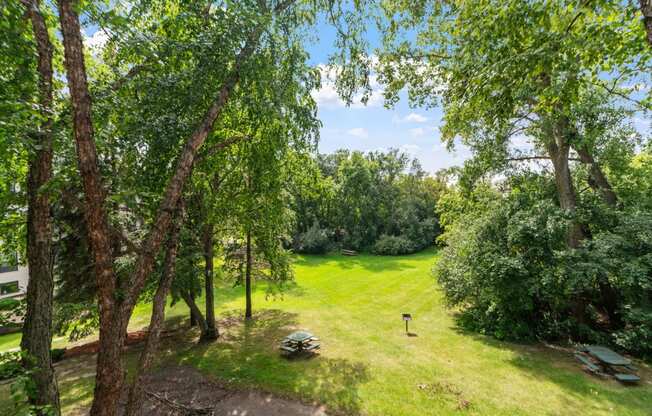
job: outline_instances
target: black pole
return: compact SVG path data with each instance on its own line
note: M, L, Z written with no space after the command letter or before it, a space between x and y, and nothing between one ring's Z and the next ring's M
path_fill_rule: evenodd
M406 335L408 332L408 320L405 320L406 330Z

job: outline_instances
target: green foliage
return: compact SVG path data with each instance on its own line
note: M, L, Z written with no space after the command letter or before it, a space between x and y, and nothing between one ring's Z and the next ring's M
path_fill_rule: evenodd
M577 250L570 249L565 245L564 234L570 218L550 200L537 200L531 193L514 191L505 198L497 198L486 204L482 210L473 210L460 216L445 232L446 247L434 271L450 304L461 309L460 322L468 328L504 339L575 339L587 342L605 342L635 354L650 355L652 351L649 329L652 306L652 257L652 215L640 212L602 212L604 229L597 222L592 231L593 238ZM579 322L573 314L573 294L581 292L589 310L587 322ZM615 292L618 322L608 322L604 290L611 287Z
M54 332L60 335L67 335L70 341L75 341L85 337L95 332L99 327L99 313L96 304L92 302L86 303L75 303L59 302L55 304L53 319L53 328Z
M330 240L328 231L319 227L319 223L316 220L311 227L307 231L300 233L295 237L294 248L295 252L310 254L325 254L331 249L332 245Z
M415 252L417 246L409 240L403 237L397 236L382 235L375 243L372 250L374 254L385 255L401 255Z
M7 380L15 377L24 372L21 361L22 359L22 355L20 351L14 352L8 352L0 353L0 380Z
M432 245L439 232L438 220L435 208L439 195L446 185L439 179L428 177L415 159L410 163L407 156L397 151L364 153L341 150L329 155L318 155L312 163L308 163L310 179L301 187L293 188L293 208L296 214L295 247L299 252L316 252L302 249L303 240L308 239L322 251L327 249L325 234L330 238L331 243L358 250L373 249L374 245L382 235L399 237L409 241L410 249L402 252L413 252ZM317 223L323 230L314 229Z

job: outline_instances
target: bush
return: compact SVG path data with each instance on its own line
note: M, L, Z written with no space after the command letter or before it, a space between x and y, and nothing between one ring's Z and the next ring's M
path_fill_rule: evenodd
M419 248L413 243L404 237L398 236L382 235L375 243L372 250L374 254L383 255L401 255L415 252Z
M300 253L311 254L324 254L329 251L331 247L331 243L326 230L320 228L318 223L315 222L305 233L302 233L297 236L295 244L295 251Z
M612 219L609 227L593 227L592 239L586 239L578 249L569 249L565 242L569 217L551 201L525 201L516 196L491 203L486 210L463 217L448 229L444 239L447 244L434 271L449 304L461 308L460 323L469 329L503 339L521 340L546 339L572 339L579 342L604 343L640 356L652 356L652 287L650 283L652 243L652 214L629 212L609 213ZM585 302L586 312L580 321L574 311L579 302Z
M14 352L10 352L0 353L0 380L5 380L10 379L17 376L21 374L23 370L21 362L21 353L18 351Z
M0 311L12 311L18 308L19 307L21 302L19 300L11 298L8 298L0 300Z

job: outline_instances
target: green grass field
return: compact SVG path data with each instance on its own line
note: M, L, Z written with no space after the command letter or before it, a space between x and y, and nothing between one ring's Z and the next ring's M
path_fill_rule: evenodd
M298 257L295 265L296 287L286 290L282 299L266 299L264 285L257 286L254 298L255 320L245 324L241 318L244 297L241 288L221 287L216 290L218 313L223 325L223 335L217 343L199 346L188 341L164 343L161 354L163 362L192 365L209 375L237 387L253 387L306 401L322 403L337 413L385 416L466 414L473 415L648 415L652 412L652 373L646 365L641 371L645 381L638 387L624 387L612 381L596 379L582 372L569 353L537 345L518 345L464 332L457 328L451 312L446 309L430 270L438 255L430 250L415 255L402 257L379 257L367 255L344 257L339 255ZM289 361L278 356L277 345L281 338L295 328L309 329L323 340L321 354L314 358ZM64 406L69 409L90 400L92 376L67 375L60 380ZM169 322L178 324L186 319L187 311L181 304L168 310ZM140 328L148 322L148 305L137 309L131 328ZM415 317L409 328L416 336L407 337L401 315L405 311ZM5 349L17 344L19 339L0 339L0 346ZM9 394L5 387L0 396Z

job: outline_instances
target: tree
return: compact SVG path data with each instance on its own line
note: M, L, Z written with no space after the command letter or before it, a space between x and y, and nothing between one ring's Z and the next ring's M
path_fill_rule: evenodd
M230 68L220 82L220 86L202 119L184 142L183 147L177 158L176 166L163 192L151 225L137 251L132 275L128 279L116 280L111 229L106 209L107 196L103 178L100 170L91 111L92 100L89 92L78 14L72 1L60 0L59 5L59 15L63 36L66 72L73 110L73 128L77 151L77 158L84 191L84 213L94 265L94 272L97 283L100 309L100 342L94 400L91 413L99 415L111 415L115 413L124 377L122 362L122 345L128 321L146 280L153 267L155 257L169 229L171 218L196 157L199 149L206 140L227 104L243 74L251 70L256 61L250 59L259 46L262 34L277 19L281 19L286 8L290 6L292 2L282 2L269 9L266 4L243 9L249 16L246 30L243 26L229 45L244 45L230 61ZM216 147L226 147L238 139L218 141ZM230 10L222 10L215 13L229 14L229 18L233 21Z
M342 150L330 155L316 155L312 163L303 163L304 176L292 190L296 224L293 248L300 252L325 252L337 242L354 249L371 249L379 254L404 254L411 253L432 245L439 230L435 208L440 190L435 184L439 183L436 179L428 177L415 159L410 164L408 156L397 151L362 153Z
M27 305L20 348L26 353L25 366L32 371L36 390L30 398L33 404L40 406L50 406L55 412L59 412L59 395L51 357L53 294L54 284L52 244L53 230L50 201L48 193L44 188L52 178L53 136L53 69L52 64L54 47L50 41L47 25L38 1L24 1L31 22L38 54L39 92L39 103L42 122L37 131L32 133L34 153L29 159L28 188L27 239L27 256L29 267L29 282L26 295Z

